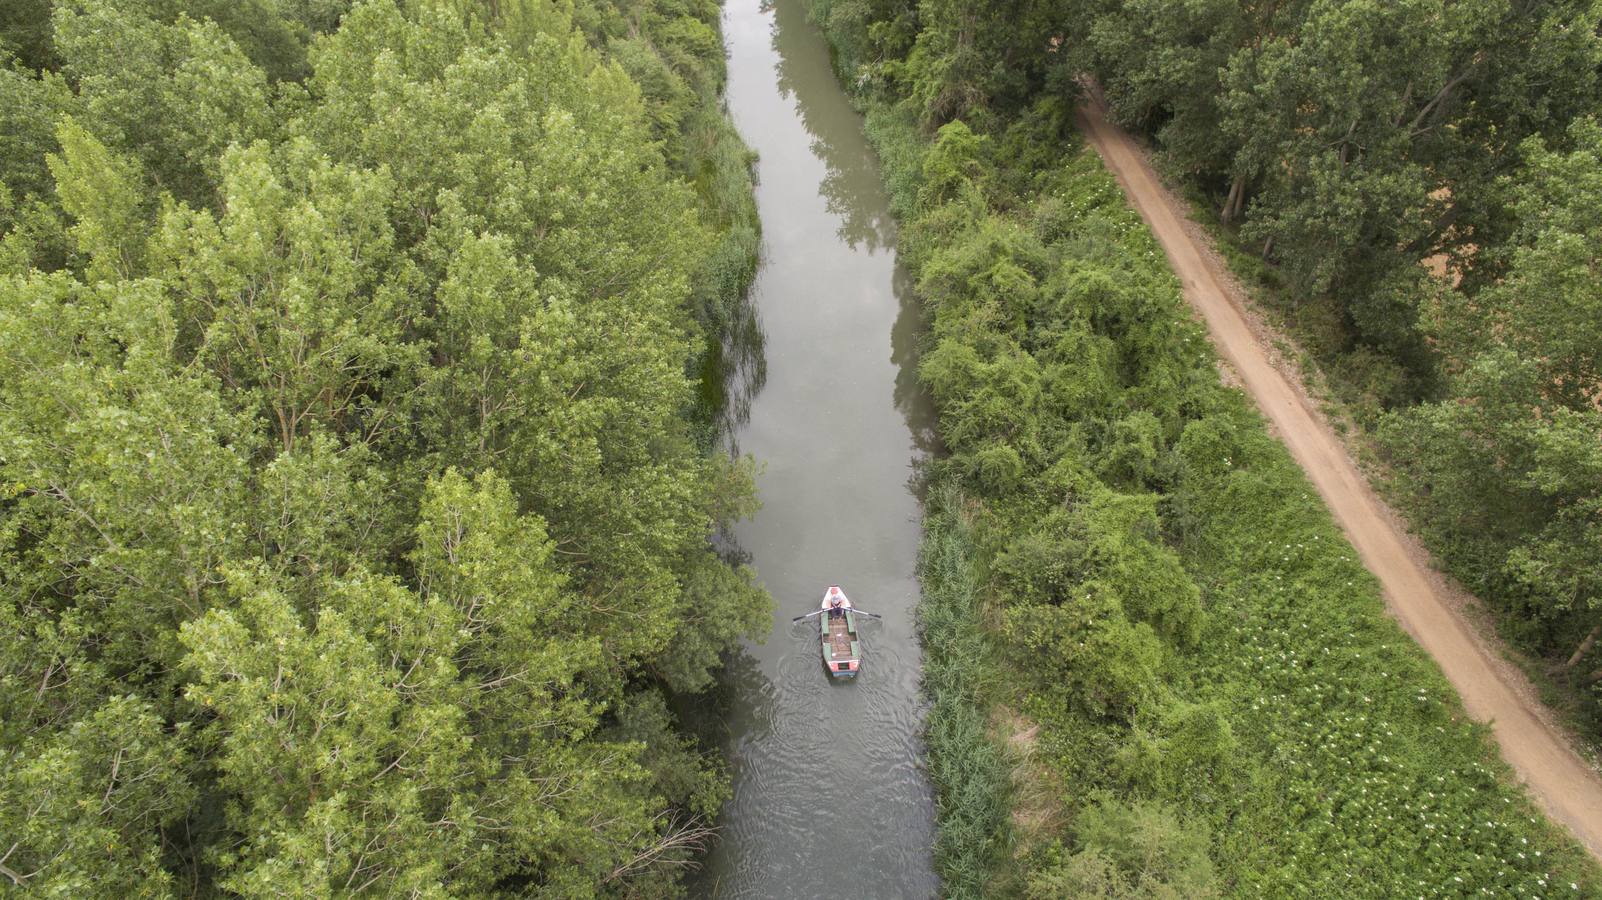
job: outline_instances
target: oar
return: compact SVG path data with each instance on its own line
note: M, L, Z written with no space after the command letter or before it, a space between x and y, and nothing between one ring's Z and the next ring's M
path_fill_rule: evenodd
M864 611L854 607L850 607L843 610L877 619L884 619L882 615ZM804 619L819 615L830 610L821 609L813 612L792 618L792 623L798 622Z

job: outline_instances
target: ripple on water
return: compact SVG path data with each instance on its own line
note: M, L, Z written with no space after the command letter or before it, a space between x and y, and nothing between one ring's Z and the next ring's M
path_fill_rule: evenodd
M917 694L916 655L869 645L874 665L853 682L831 680L820 666L812 636L790 636L795 643L778 661L778 678L758 688L757 719L764 724L760 738L745 734L735 745L736 794L724 816L724 840L744 848L732 871L724 871L714 890L717 896L760 896L755 885L775 883L775 873L795 873L785 896L838 896L858 888L815 879L820 859L845 853L857 867L877 871L882 879L873 896L926 896L918 886L927 867L932 825L908 829L908 823L929 822L928 795L907 786L922 784L921 709Z

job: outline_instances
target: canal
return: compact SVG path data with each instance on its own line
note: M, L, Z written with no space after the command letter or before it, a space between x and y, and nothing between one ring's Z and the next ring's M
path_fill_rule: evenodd
M729 438L735 450L754 455L765 467L758 481L763 508L731 536L778 602L770 637L735 657L724 679L728 755L734 770L734 794L720 818L721 839L691 883L692 896L755 898L826 897L929 898L939 889L932 865L933 795L924 770L914 568L920 531L915 472L933 445L933 413L914 376L920 316L895 254L895 232L881 177L858 116L832 75L825 39L806 19L806 0L726 0L724 26L729 53L728 106L743 137L759 154L757 196L764 236L763 260L751 297L764 339L765 377ZM825 588L834 582L883 621L864 625L864 670L855 682L832 683L820 665L815 619L792 626L791 617L815 609Z

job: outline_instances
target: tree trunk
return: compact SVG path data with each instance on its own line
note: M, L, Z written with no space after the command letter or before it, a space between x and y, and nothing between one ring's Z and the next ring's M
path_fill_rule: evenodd
M1589 651L1602 633L1602 622L1595 626L1577 648L1562 667L1562 671L1566 672L1573 668Z
M1235 220L1240 213L1243 206L1246 180L1244 176L1237 176L1233 182L1221 214L1221 222L1228 225Z

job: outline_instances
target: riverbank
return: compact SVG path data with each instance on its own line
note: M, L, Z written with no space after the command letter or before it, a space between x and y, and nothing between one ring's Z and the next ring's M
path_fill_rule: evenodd
M951 896L1167 890L1186 896L1545 895L1596 895L1596 869L1580 849L1536 812L1434 665L1385 614L1379 592L1297 466L1240 393L1223 386L1207 337L1192 319L1158 246L1094 155L1074 136L1069 105L1051 97L1010 118L992 117L984 134L954 121L930 140L893 83L862 96L904 227L902 247L934 322L920 375L934 393L951 459L935 467L936 484L961 493L986 648L977 689L955 694L975 707L953 720L1027 723L1028 740L1003 742L1004 727L966 728L965 754L985 743L1061 787L1056 810L1022 809L1021 796L1038 803L1039 783L1002 787L1008 816L978 815L992 826L982 875L966 874L973 858L938 857ZM942 828L973 822L995 783L986 768L946 765L957 757L932 736ZM931 526L926 557L950 539Z

